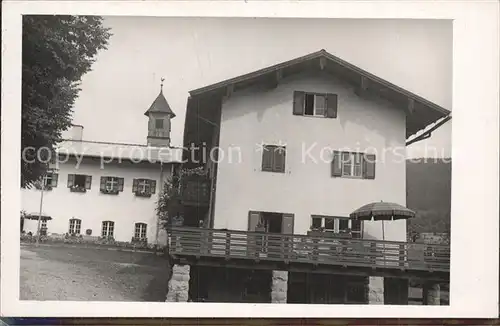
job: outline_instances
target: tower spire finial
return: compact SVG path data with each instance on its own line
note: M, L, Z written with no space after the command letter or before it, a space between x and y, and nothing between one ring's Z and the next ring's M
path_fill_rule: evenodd
M161 93L163 90L163 83L165 79L165 78L162 77L161 79L161 83L160 88L161 86Z

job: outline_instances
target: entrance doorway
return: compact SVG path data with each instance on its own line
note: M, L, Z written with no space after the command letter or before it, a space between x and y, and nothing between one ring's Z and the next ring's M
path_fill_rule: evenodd
M265 232L272 233L282 233L282 230L283 214L281 213L265 212L261 212L261 222L265 230Z

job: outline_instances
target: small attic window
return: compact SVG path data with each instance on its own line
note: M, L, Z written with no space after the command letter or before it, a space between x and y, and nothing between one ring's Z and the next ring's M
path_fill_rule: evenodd
M164 119L156 119L155 122L155 128L158 129L162 129L164 126Z

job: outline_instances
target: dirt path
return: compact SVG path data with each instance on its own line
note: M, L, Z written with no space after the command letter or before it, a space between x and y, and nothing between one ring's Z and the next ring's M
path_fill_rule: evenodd
M87 249L49 248L21 247L20 294L20 300L61 300L84 301L164 301L165 297L163 293L166 289L166 282L162 280L166 271L160 266L146 266L142 264L135 264L130 257L121 257L118 253L114 254L98 250ZM140 255L152 256L148 254L134 254L135 256ZM113 261L113 257L119 259Z

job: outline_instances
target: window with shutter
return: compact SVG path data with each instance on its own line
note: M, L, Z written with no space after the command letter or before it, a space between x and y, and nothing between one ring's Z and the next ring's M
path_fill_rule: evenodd
M334 177L338 177L342 176L342 169L341 160L342 162L341 156L341 152L335 151L333 152L332 169L332 176Z
M73 174L69 174L68 176L67 183L67 187L70 188L74 186L74 179L75 175Z
M132 190L133 193L136 193L138 189L138 181L140 180L136 179L133 179L133 183Z
M109 194L115 194L115 195L122 191L123 191L124 180L123 178L108 176L102 176L100 182L100 190L102 193Z
M58 183L58 174L56 173L52 173L52 174L51 187L57 187Z
M375 179L375 171L376 155L372 154L365 154L363 158L364 174L365 175L363 175L365 179Z
M255 231L256 227L259 225L260 219L260 212L254 211L250 211L249 214L248 230L251 231Z
M272 172L273 170L273 163L274 147L272 146L263 146L262 155L262 171L268 171Z
M155 194L156 192L156 180L150 180L150 190L151 194Z
M85 188L87 189L91 189L91 186L92 176L85 176Z
M57 186L58 178L58 173L48 172L42 177L42 180L44 187L45 190L53 190L51 189ZM37 189L41 189L41 187L40 185L39 187L37 183Z
M375 167L376 159L375 155L371 154L356 153L350 152L343 152L333 151L332 170L332 176L335 177L363 178L364 179L375 179Z
M286 147L282 146L268 145L263 145L262 167L262 171L285 173L286 157Z
M311 230L318 229L322 229L327 232L336 232L334 233L349 232L352 236L352 238L362 238L362 221L349 219L346 217L326 216L318 215L311 215Z
M154 182L154 186L156 186L156 182L155 181L148 179L135 179L134 182L135 183L134 187L136 196L147 197L151 197L151 194L155 192L152 188Z
M91 188L91 183L92 177L87 175L77 174L69 174L71 175L68 175L67 185L69 189L70 187L71 192L81 192L85 193L86 191L87 190Z
M118 178L118 191L123 191L124 185L124 178Z
M282 233L285 234L293 234L294 228L294 214L289 214L287 213L282 215Z
M103 176L100 179L100 190L104 192L105 190L106 192L106 182L107 178Z
M293 114L296 115L311 116L320 117L337 118L337 108L338 98L337 94L323 93L314 93L299 91L294 91L293 110Z
M286 148L284 147L277 147L274 149L273 158L273 171L275 172L279 172L284 173L285 171L286 152Z
M293 114L296 115L303 115L304 113L304 107L305 97L305 93L301 91L296 91L294 92L293 109Z
M337 116L338 97L337 94L327 94L326 101L326 116L329 118L336 118Z

